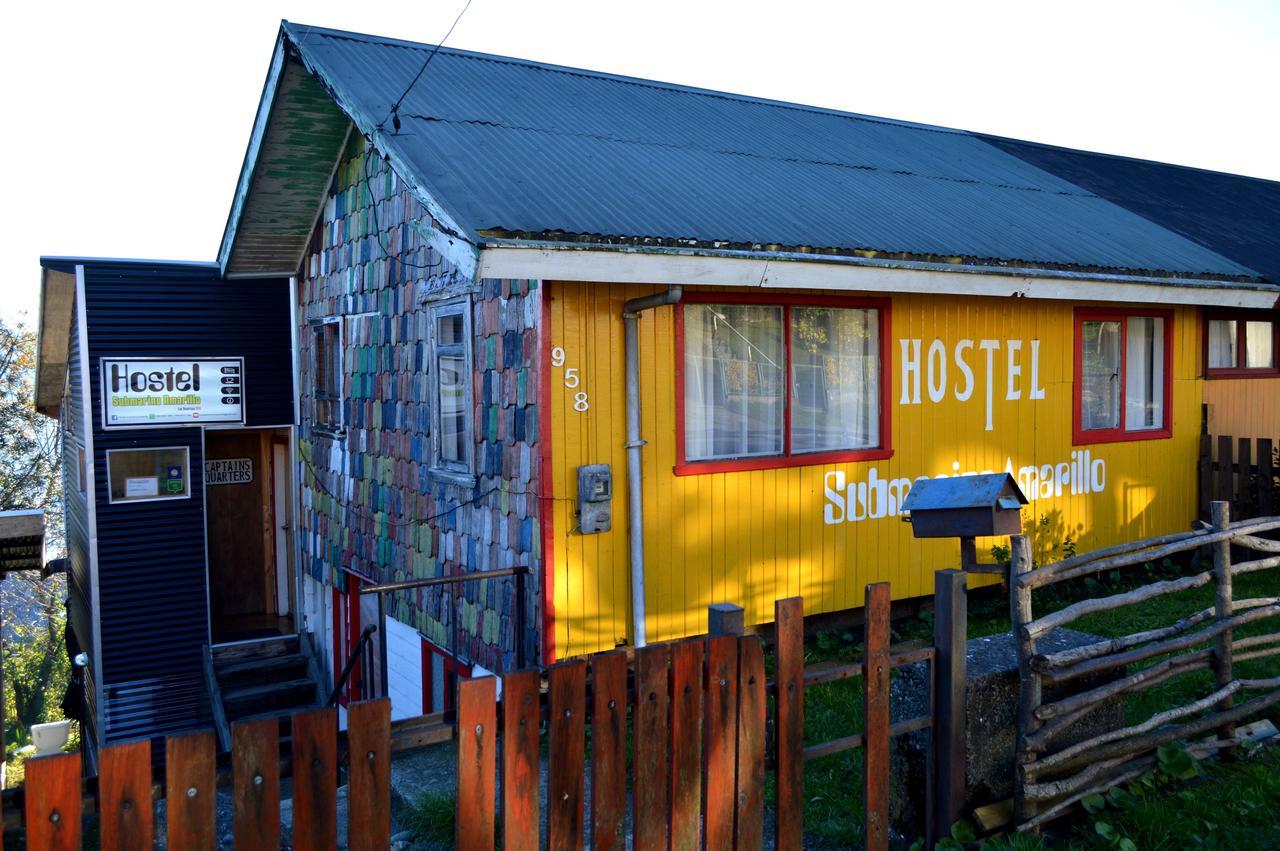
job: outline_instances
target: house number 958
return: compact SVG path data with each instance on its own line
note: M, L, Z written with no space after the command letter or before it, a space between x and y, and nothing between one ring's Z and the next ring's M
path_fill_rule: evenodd
M564 348L560 346L554 346L551 351L552 366L564 368L563 380L566 388L574 390L580 386L581 380L578 367L566 367L566 354ZM579 390L573 394L573 409L577 412L581 413L589 410L589 397L586 391Z

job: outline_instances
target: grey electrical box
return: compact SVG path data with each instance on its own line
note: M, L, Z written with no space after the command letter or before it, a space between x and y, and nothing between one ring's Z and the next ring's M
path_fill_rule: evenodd
M578 529L583 535L609 531L611 527L612 479L610 466L606 464L595 464L578 466Z

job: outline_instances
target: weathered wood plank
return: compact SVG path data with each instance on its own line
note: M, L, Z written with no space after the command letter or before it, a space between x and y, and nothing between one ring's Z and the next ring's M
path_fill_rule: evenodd
M736 806L735 846L742 851L759 851L763 846L763 823L766 744L765 739L767 708L763 646L755 635L739 638L738 667L738 731L736 783L737 787Z
M1010 538L1012 551L1010 609L1020 681L1018 706L1015 718L1016 730L1014 777L1014 824L1026 822L1036 815L1036 804L1027 797L1025 790L1029 780L1025 766L1035 758L1029 747L1027 738L1036 732L1040 724L1034 712L1042 702L1042 677L1031 668L1030 661L1036 654L1035 638L1026 629L1033 619L1032 590L1018 579L1033 569L1029 538L1024 535L1015 535Z
M81 755L74 752L29 759L25 764L25 796L26 848L44 851L79 851L81 844Z
M213 851L217 846L216 821L216 740L212 730L168 737L166 741L166 801L167 839L169 848Z
M627 708L627 681L628 667L626 654L622 650L592 655L590 664L593 706L591 720L591 777L592 848L609 851L625 848Z
M582 660L557 664L549 671L550 687L549 750L550 768L548 802L549 845L553 849L579 849L584 847L584 826L585 664Z
M934 808L926 832L928 841L932 841L962 817L966 793L965 775L967 714L966 699L967 667L967 580L962 571L951 569L935 572L934 638L935 662L933 666L934 684L933 755L936 784L932 791Z
M703 742L705 780L704 815L705 849L732 849L734 842L736 782L738 659L738 639L732 635L724 635L707 639L707 669Z
M776 769L776 848L788 850L803 848L803 748L804 700L803 600L797 597L775 601L776 701L775 705Z
M1219 436L1218 445L1217 474L1215 480L1215 499L1223 501L1230 501L1234 494L1233 438L1229 436Z
M639 851L660 851L668 847L669 765L669 672L670 650L667 644L658 644L641 649L636 652L635 699L633 726L634 770L633 792L634 802L634 847Z
M293 844L297 851L331 849L336 846L337 718L336 709L318 709L296 713L292 716L293 782Z
M1257 459L1259 492L1259 512L1261 516L1270 516L1275 508L1274 493L1274 487L1273 442L1272 438L1260 438L1257 443L1258 455Z
M540 728L540 671L524 670L504 675L503 680L503 784L502 792L503 848L512 851L537 851L540 845L539 792L540 757L539 750Z
M701 735L703 683L704 642L701 638L685 640L675 645L672 656L671 765L671 851L694 851L700 847L700 819L702 799L702 739Z
M1235 497L1237 506L1241 515L1245 517L1245 506L1253 503L1251 496L1251 472L1252 462L1251 457L1252 439L1243 437L1238 439L1237 465L1239 474L1237 480L1237 485Z
M458 686L458 718L459 734L457 751L458 781L455 827L455 847L460 851L490 851L495 847L496 717L496 680L493 676L474 679L460 679Z
M256 851L276 851L280 846L280 819L279 720L274 717L234 723L231 727L232 756L233 831L236 849L252 849Z
M99 816L100 848L104 851L125 851L129 849L148 851L153 847L153 820L151 746L149 739L104 747L99 755Z
M863 766L865 819L864 826L866 848L887 851L889 842L888 806L889 802L889 690L890 668L888 663L890 608L890 583L882 582L866 586L864 641L866 673L864 688L864 731L866 747Z
M1212 437L1206 432L1200 435L1199 444L1198 469L1198 516L1203 519L1208 519L1209 506L1214 492L1213 479L1212 446Z
M351 851L373 851L390 847L390 699L382 698L353 704L348 708L348 792L349 808L347 848Z

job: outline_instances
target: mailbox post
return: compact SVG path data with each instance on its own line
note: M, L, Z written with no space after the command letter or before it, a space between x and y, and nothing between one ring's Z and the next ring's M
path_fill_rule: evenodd
M1003 536L1022 533L1020 508L1028 502L1013 477L1006 472L920 480L912 486L903 505L906 521L911 523L916 538L956 537L960 539L961 566L966 572L1005 574L1005 565L984 564L977 561L976 537Z

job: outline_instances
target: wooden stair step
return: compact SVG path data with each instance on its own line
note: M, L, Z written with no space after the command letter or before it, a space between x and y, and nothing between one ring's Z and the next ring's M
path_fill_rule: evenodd
M300 692L309 700L314 701L315 693L315 684L309 677L301 678L223 691L223 703L228 706L243 706L247 704L260 704L276 705L281 698L296 697Z
M251 658L258 658L299 653L298 635L292 634L276 638L226 645L213 646L212 657L215 664L233 662Z
M215 671L220 681L229 680L248 675L263 674L276 674L294 667L302 672L306 672L307 660L300 652L290 654L248 658L221 663L215 662Z

